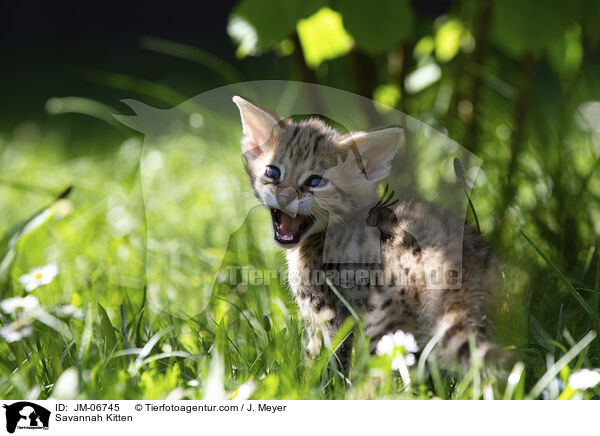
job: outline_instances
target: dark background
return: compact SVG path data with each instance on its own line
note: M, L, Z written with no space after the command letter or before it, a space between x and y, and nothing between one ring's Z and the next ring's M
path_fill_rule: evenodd
M128 97L127 93L112 89L90 77L90 73L108 71L155 81L166 81L177 86L179 90L191 96L221 84L218 77L192 63L143 50L139 43L140 37L148 35L195 45L231 61L235 60L235 47L225 31L229 13L235 2L231 1L189 2L175 0L156 5L144 2L129 2L107 1L93 3L72 1L62 2L29 1L19 2L3 2L0 13L3 18L0 28L1 50L3 54L0 93L3 104L2 125L8 127L26 118L39 118L45 116L44 104L50 98L56 96L83 95L114 105L119 99Z
M94 73L110 72L167 84L188 97L224 84L222 78L213 72L188 61L144 50L140 45L140 37L150 36L183 43L201 48L236 66L247 80L286 79L290 76L290 64L268 52L259 58L247 57L241 60L235 58L235 45L226 31L229 14L237 2L231 0L190 2L174 0L159 5L145 2L108 1L84 2L73 1L51 2L38 1L6 2L1 6L0 49L3 55L0 86L3 105L0 128L9 129L26 119L49 121L44 107L49 97L81 95L115 106L120 99L131 97L127 92L106 86ZM452 2L441 0L413 2L413 7L420 16L433 18L450 10ZM165 102L153 101L159 108ZM338 87L347 87L341 82Z

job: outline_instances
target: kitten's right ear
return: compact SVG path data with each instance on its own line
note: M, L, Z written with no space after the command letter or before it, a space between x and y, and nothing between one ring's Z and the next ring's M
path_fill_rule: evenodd
M249 101L235 95L232 100L237 106L240 112L244 136L242 143L242 153L249 153L254 156L262 154L264 145L272 135L277 134L280 129L279 124L279 118L255 105Z
M341 144L345 146L354 146L358 151L368 180L375 182L379 182L388 176L391 166L391 162L396 152L403 135L403 129L397 126L394 126L367 132L352 132L341 141Z

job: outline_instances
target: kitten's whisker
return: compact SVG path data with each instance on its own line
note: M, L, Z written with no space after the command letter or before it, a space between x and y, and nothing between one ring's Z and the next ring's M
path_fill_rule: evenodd
M315 224L318 225L321 231L325 231L327 229L322 221L321 218L324 218L324 215L323 217L319 217L317 214L317 212L323 212L319 210L319 211L309 213L309 216L315 220Z
M345 222L341 218L341 217L334 212L324 207L320 206L317 210L312 212L311 215L315 218L317 223L318 223L321 230L326 231L329 223L326 219L332 216L337 217L339 221L345 226L346 226Z
M345 221L344 221L340 215L325 207L321 205L320 204L321 209L322 209L329 213L329 215L334 217L337 218L337 222L341 223L347 230L348 226Z

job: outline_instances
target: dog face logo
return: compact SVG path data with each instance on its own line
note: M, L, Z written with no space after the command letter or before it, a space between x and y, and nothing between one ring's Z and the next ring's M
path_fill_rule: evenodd
M22 429L48 429L50 416L51 412L43 407L33 403L23 401L21 402L17 402L10 405L4 405L6 416L6 428L9 433L14 433L17 428Z

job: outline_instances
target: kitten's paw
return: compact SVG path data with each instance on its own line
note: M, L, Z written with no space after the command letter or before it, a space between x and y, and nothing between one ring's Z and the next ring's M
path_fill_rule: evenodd
M306 347L308 353L310 357L314 358L318 356L320 352L322 346L322 342L320 336L316 335L312 335L309 339L308 343Z

